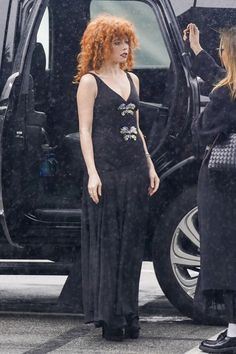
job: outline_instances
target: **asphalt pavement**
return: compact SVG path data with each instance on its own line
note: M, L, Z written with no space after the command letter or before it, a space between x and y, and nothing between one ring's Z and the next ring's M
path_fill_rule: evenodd
M101 338L101 329L95 329L93 325L84 325L82 314L61 313L50 311L49 304L55 302L67 277L55 276L0 276L0 295L1 301L4 305L4 309L0 313L0 354L42 354L47 353L74 354L79 353L90 354L94 353L101 354L113 353L120 354L152 353L161 354L197 354L202 352L197 349L200 340L214 336L224 328L220 327L197 325L190 319L181 315L167 300L161 290L156 280L151 263L144 261L140 284L140 310L141 332L140 338L136 340L126 340L120 343L109 342ZM43 309L47 307L47 313Z

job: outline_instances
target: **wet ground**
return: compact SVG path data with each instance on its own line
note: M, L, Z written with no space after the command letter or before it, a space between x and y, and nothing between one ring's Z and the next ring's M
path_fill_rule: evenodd
M56 310L55 303L65 281L66 277L56 276L0 276L1 313L0 318L0 354L19 354L28 353L33 354L56 353L81 353L88 354L97 353L102 354L106 353L127 354L146 353L167 354L202 353L196 348L201 340L217 334L223 327L219 327L196 325L190 319L181 315L166 299L156 280L151 263L144 262L142 272L140 284L140 317L142 330L139 340L126 340L121 343L108 342L101 338L101 329L96 329L91 325L84 325L83 320L83 314L60 313Z

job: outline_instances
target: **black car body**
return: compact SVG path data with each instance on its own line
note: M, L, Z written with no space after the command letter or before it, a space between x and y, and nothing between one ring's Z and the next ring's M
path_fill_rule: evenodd
M55 0L0 0L0 95L0 217L2 228L0 238L0 259L27 259L27 262L8 266L4 263L0 263L2 273L57 274L67 274L75 256L80 251L80 229L83 164L79 143L78 122L75 99L77 87L72 84L80 38L90 18L103 11L127 17L135 24L140 41L134 72L139 76L141 84L141 127L146 137L149 150L161 180L159 192L151 198L150 206L149 227L146 241L145 260L153 260L157 277L163 290L172 303L187 315L191 315L193 296L200 264L199 257L199 237L197 231L196 187L200 161L194 157L190 128L193 117L197 115L206 102L209 90L191 72L191 55L182 40L182 29L190 22L196 22L201 31L205 48L215 55L219 27L230 26L236 13L234 2L225 0L224 8L219 6L217 1L123 0L67 0L59 2ZM29 262L40 258L47 263Z

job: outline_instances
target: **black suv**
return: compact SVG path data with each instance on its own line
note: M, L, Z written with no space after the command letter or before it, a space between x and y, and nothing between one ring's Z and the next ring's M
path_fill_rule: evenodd
M75 98L76 86L72 84L80 38L90 18L102 12L124 16L135 24L140 41L140 47L137 51L134 71L139 76L141 83L141 126L161 181L159 192L151 198L150 207L149 228L146 240L145 259L153 261L157 277L164 292L171 302L185 314L192 316L192 301L199 270L199 236L197 230L196 185L200 162L193 155L190 127L193 116L197 115L206 102L209 88L191 73L191 55L182 40L182 29L190 22L196 22L202 34L202 44L211 53L216 56L218 36L217 30L221 27L233 25L236 12L232 1L224 0L224 8L218 6L219 1L159 0L0 0L0 174L0 218L2 228L0 238L0 259L27 260L26 262L0 263L1 273L36 274L68 274L75 255L80 252L80 228L83 163L79 144L78 123ZM45 262L31 262L39 259Z

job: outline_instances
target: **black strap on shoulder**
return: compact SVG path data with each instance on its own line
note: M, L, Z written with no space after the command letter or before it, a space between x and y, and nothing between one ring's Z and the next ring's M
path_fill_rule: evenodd
M88 72L88 74L90 74L95 78L97 86L97 90L100 91L100 85L102 80L98 77L99 76L91 72Z
M128 78L131 84L132 89L134 89L137 94L138 94L135 84L129 72L126 72Z
M129 72L126 72L127 78L128 76L129 81L133 82L133 80Z
M136 90L136 88L134 82L129 72L126 72L126 74L130 82L133 86Z

